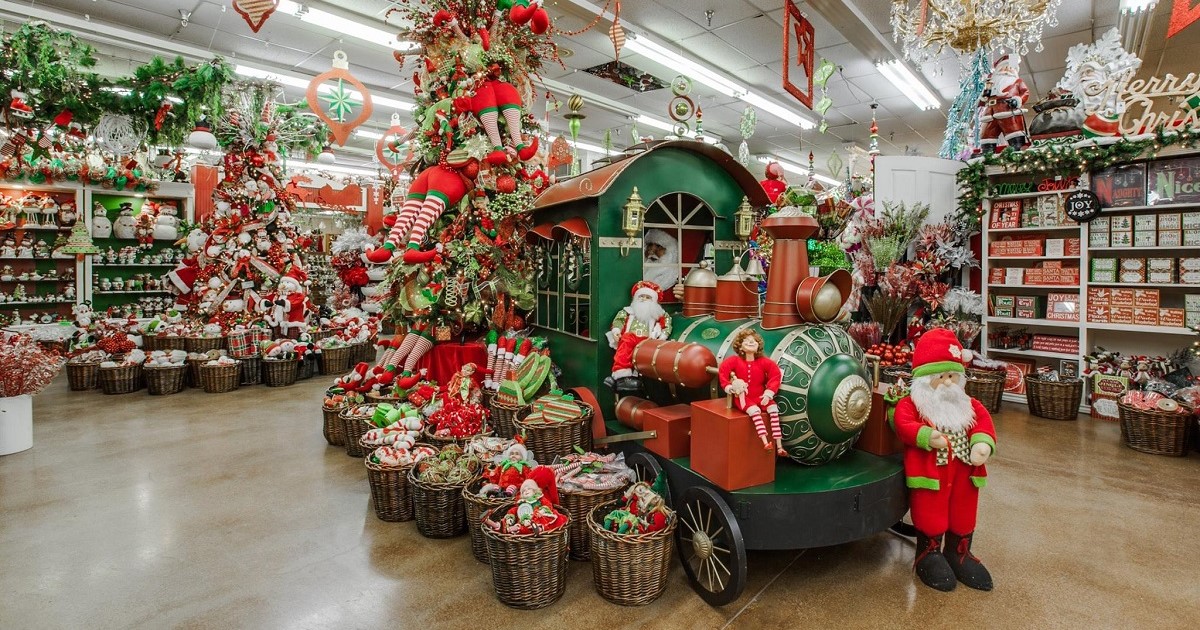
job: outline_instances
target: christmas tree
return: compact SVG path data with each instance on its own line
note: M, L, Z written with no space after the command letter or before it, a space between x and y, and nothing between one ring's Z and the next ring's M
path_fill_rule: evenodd
M275 328L280 336L296 336L304 329L313 309L308 297L307 273L297 250L304 244L290 218L298 199L288 188L282 165L286 153L320 146L325 131L310 118L299 116L295 109L278 103L279 87L272 83L244 82L235 84L226 94L223 116L217 120L213 130L225 153L223 160L223 176L213 194L215 213L186 234L187 257L167 276L180 307L194 321L216 322L228 329L236 325L263 322Z
M557 49L548 34L548 18L539 6L503 0L429 0L403 3L396 9L413 27L404 36L420 45L421 54L415 57L415 129L411 136L413 177L396 213L387 220L390 228L383 246L366 251L368 261L392 264L382 299L385 314L410 334L399 354L405 369L411 371L438 332L458 335L492 328L501 331L524 328L523 313L534 307L533 265L526 251L527 212L548 178L536 167L541 129L526 107L534 92L533 80L546 62L557 61ZM411 58L397 55L403 67Z

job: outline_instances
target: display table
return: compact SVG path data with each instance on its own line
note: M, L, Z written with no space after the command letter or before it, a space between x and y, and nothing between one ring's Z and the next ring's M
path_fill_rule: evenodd
M427 378L433 380L443 385L449 382L465 363L475 363L481 370L487 366L486 345L477 342L464 344L447 342L439 342L421 358L417 365L418 369L428 369Z

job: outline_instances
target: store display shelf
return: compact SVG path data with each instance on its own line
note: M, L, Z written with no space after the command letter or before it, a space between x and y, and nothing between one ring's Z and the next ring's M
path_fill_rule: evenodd
M15 256L11 257L0 257L0 260L16 260L39 261L73 261L73 257L26 257Z
M167 290L140 290L104 291L96 290L92 292L96 295L110 295L133 294L165 294L170 292Z
M176 263L105 263L103 264L94 264L93 267L174 267Z
M1041 285L1019 284L989 284L989 288L1004 289L1041 290L1080 290L1080 285Z
M1134 332L1171 335L1188 336L1196 336L1197 332L1185 327L1152 326L1142 325L1120 324L1088 322L1086 325L1088 329L1095 330L1114 331L1121 332Z
M1017 193L991 196L990 199L995 200L1001 200L1018 199L1056 195L1067 195L1083 189L1077 187L1063 190L1041 191L1035 191L1023 193Z
M1145 288L1192 289L1200 290L1200 284L1158 283L1125 283L1089 282L1087 286L1092 287L1134 288Z
M1181 204L1168 204L1146 205L1119 207L1107 207L1103 208L1106 214L1118 214L1124 212L1155 211L1161 211L1180 210L1192 208L1200 208L1200 204L1194 204L1185 203Z
M1000 317L988 316L984 319L986 324L1006 324L1036 326L1079 329L1079 322L1075 321L1061 321L1042 319L1007 317Z
M1062 359L1075 359L1079 358L1079 354L1032 350L1026 350L1014 348L1006 349L989 348L987 353L996 354L1003 354L1036 357Z
M75 279L53 278L29 279L21 279L16 278L5 280L0 278L0 283L56 283L69 282L73 283Z
M61 304L74 304L75 300L50 300L38 302L31 302L27 301L17 302L0 302L0 309L11 307L22 306L56 305Z
M1088 247L1089 252L1132 252L1141 250L1162 251L1200 251L1200 246L1142 246L1138 247Z
M1036 227L999 228L989 228L989 232L994 233L1025 232L1037 232L1060 231L1077 231L1081 228L1079 224L1072 226L1058 226Z
M55 232L72 229L69 226L60 226L56 227L48 226L23 226L6 227L0 228L0 232L7 231L51 231Z
M988 258L994 261L1026 261L1049 260L1078 260L1080 256L997 256L993 255Z

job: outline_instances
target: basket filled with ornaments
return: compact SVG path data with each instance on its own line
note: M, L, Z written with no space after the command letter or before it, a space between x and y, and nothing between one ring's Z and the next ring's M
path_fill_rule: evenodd
M967 368L965 389L968 395L980 401L987 410L992 413L997 413L1000 409L1004 387L1007 376L1007 363L979 356L974 356Z
M361 449L368 454L380 446L391 445L397 442L415 443L421 439L424 420L418 410L407 404L394 405L388 404L374 404L375 411L367 421L371 427L359 437Z
M345 447L345 435L340 413L348 406L362 403L363 401L359 395L353 392L345 392L336 386L327 389L322 401L322 433L328 444L332 446ZM271 381L268 375L267 368L269 361L264 358L264 380L271 387ZM293 369L296 362L292 361ZM294 382L294 373L291 382Z
M653 485L640 481L628 488L618 500L596 506L588 516L587 525L589 531L594 585L602 597L611 602L626 606L638 606L648 604L659 598L664 591L672 562L674 534L677 524L677 517L664 500L666 475L659 474Z
M1181 396L1182 402L1171 396L1157 391L1134 390L1124 394L1118 401L1119 419L1122 443L1131 449L1150 454L1180 457L1186 456L1190 450L1189 433L1194 428L1195 408L1190 405L1194 398L1200 398L1197 394L1186 392Z
M120 356L114 355L114 357L101 363L98 369L98 382L102 392L109 395L133 393L144 386L143 373L146 356L142 350L135 348Z
M468 528L471 538L472 555L480 562L489 563L486 539L479 525L485 512L513 502L517 499L520 486L538 465L534 455L519 439L509 439L494 437L481 437L471 441L465 448L487 462L481 477L466 485L463 490ZM499 446L506 447L497 453L491 448L481 454L475 450L486 441L498 441Z
M337 336L330 336L315 343L318 350L320 375L338 375L346 373L350 368L350 361L356 349Z
M576 400L574 395L555 389L549 393L534 400L527 411L514 421L517 432L525 437L526 444L548 462L556 457L567 456L576 453L577 449L590 450L592 443L591 423L593 412L591 407Z
M371 449L363 462L366 467L372 502L377 518L387 522L411 521L414 517L412 499L409 485L408 470L423 458L437 456L437 449L429 445L419 444L415 441L420 435L421 420L419 416L404 415L405 410L398 408L377 408L375 424L388 423L382 427L368 430L360 440Z
M202 389L207 393L226 393L238 389L241 381L241 374L240 361L225 355L206 361L199 366L199 376Z
M107 359L108 354L98 348L79 351L68 359L66 367L69 391L84 391L98 388L98 372L100 364Z
M295 383L298 377L301 359L295 349L296 343L286 338L277 340L261 342L260 347L262 382L269 387L280 387L289 386ZM340 407L334 411L341 412Z
M367 451L361 441L362 436L373 428L377 428L373 421L378 405L372 404L356 404L345 406L339 414L342 424L342 430L346 452L348 456L362 458L367 455Z
M177 393L183 390L186 380L188 353L183 350L154 350L147 354L144 366L144 374L148 395L168 395Z
M625 464L623 453L602 454L581 451L558 457L549 467L554 472L562 507L570 513L572 520L570 535L570 559L585 561L590 560L590 536L587 523L590 513L596 506L614 501L636 480L636 473Z
M184 339L184 349L190 353L203 353L208 351L225 349L227 341L224 333L220 325L215 323L210 323L202 326L190 332Z
M517 500L486 511L479 525L486 541L492 574L493 588L500 603L520 609L540 609L548 606L560 599L565 589L570 517L558 504L553 472L544 467L536 467L519 486Z
M466 531L465 505L462 494L462 489L478 476L482 468L482 462L475 456L466 454L463 448L454 443L440 449L435 457L426 458L411 468L408 473L413 499L414 514L419 534L429 538L449 538L461 535Z
M1065 421L1076 420L1078 415L1083 393L1083 379L1076 377L1067 377L1046 366L1042 366L1034 373L1026 375L1024 379L1029 410L1032 415L1053 420L1061 420Z

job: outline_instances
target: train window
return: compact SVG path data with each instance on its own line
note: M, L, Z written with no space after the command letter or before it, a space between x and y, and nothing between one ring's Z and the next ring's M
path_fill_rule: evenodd
M589 321L590 317L590 256L589 239L569 235L560 247L560 262L562 290L562 331L574 335L590 339Z
M537 305L534 315L534 321L536 325L549 329L560 330L559 267L560 243L556 241L549 241L543 240L536 246L537 268Z
M669 193L656 199L647 206L643 239L643 278L655 282L663 289L663 301L675 301L670 289L711 253L715 237L715 213L705 201L693 195L685 193Z

